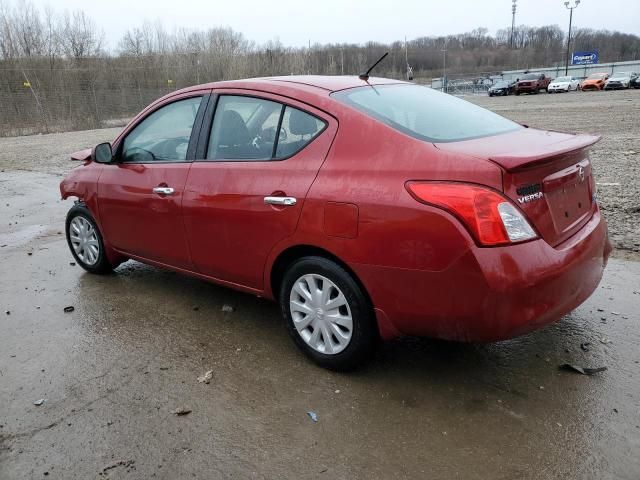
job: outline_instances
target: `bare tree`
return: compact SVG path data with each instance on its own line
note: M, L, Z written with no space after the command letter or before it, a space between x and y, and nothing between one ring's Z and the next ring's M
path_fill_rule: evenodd
M70 14L66 12L63 17L60 29L60 43L65 54L70 58L79 59L96 56L101 53L101 49L103 41L104 35L97 27L94 21L90 18L82 11L76 10Z

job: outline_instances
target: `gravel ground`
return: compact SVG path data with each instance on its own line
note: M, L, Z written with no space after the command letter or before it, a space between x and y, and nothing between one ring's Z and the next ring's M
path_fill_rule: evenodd
M465 98L514 120L539 128L600 134L603 140L593 148L591 156L598 184L599 201L608 223L612 241L619 254L636 255L640 250L640 89L614 92L580 92L565 94L548 94L501 97L474 96ZM74 165L69 160L70 153L114 138L121 128L105 129L19 137L0 138L0 170L25 170L62 175Z

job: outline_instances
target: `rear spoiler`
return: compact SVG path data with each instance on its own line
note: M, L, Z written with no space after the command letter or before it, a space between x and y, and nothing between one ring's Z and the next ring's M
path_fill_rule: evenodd
M76 161L87 161L91 160L91 157L92 149L90 148L78 151L71 154L71 160Z
M583 134L578 134L572 136L566 140L559 142L546 144L541 143L531 149L527 153L514 155L504 154L492 155L488 159L501 166L508 171L512 171L525 169L534 165L538 165L550 162L559 156L587 148L598 142L601 138L600 136Z

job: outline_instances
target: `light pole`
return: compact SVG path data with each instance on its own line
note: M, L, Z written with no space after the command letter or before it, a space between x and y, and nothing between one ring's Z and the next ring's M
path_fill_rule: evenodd
M510 42L510 46L513 50L514 39L515 25L515 16L516 12L517 0L512 0L512 26Z
M564 4L566 8L570 10L570 17L568 34L567 45L566 57L565 68L565 76L568 75L568 70L570 51L571 34L572 24L572 19L573 9L577 8L580 3L580 0L574 0L574 5L570 6L571 1L565 1Z

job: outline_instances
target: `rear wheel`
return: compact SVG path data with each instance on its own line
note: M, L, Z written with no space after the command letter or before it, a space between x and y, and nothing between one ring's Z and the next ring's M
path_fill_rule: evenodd
M373 350L378 340L377 324L370 303L359 285L349 272L335 262L322 257L312 256L299 259L290 266L284 276L279 297L280 306L290 334L298 347L318 365L334 370L349 370L356 367L367 359Z
M102 236L89 210L83 205L78 204L71 208L67 214L66 223L66 236L69 247L77 263L84 269L91 273L102 274L111 272L113 268L106 256Z

